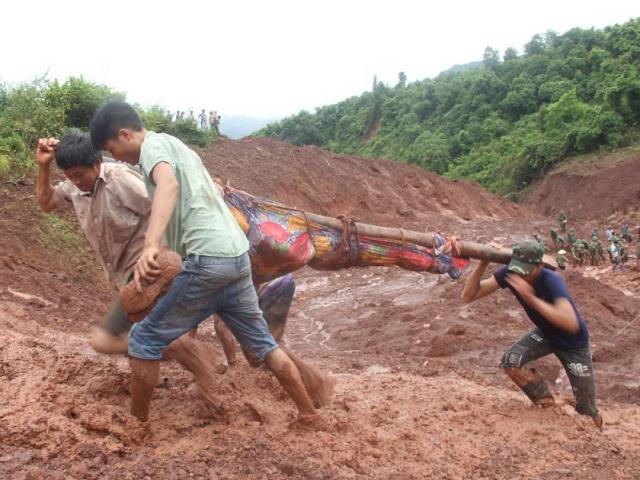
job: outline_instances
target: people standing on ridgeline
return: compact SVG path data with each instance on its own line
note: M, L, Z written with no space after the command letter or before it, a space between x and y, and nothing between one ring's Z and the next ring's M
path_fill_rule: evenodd
M208 129L208 118L204 108L201 112L198 118L199 118L200 128L203 131Z
M190 110L188 117L188 121L194 123L195 125L196 120L195 118L194 111L192 110Z
M216 132L216 134L219 134L219 128L220 118L222 118L218 115L217 111L210 111L209 114L209 120L210 128Z

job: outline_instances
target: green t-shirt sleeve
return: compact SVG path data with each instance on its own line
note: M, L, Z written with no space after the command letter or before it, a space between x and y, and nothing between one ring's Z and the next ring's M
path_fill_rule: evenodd
M141 166L145 176L148 178L151 184L155 185L153 178L153 171L158 164L163 162L169 164L175 172L175 161L172 157L168 148L164 144L153 139L145 140L143 147L143 153L141 156Z

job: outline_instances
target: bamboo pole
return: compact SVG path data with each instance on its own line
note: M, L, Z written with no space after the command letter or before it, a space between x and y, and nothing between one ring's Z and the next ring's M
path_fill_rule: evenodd
M357 229L361 234L373 237L395 240L401 240L403 237L405 241L427 247L433 247L433 235L429 233L425 233L402 229L396 228L384 227L356 222L355 224ZM498 248L491 246L469 241L462 241L462 247L461 256L471 258L489 261L494 263L507 264L511 260L512 254L511 249L505 248ZM336 218L309 213L305 216L311 221L333 229L340 230L344 229L342 221ZM556 270L558 267L554 259L547 255L544 255L543 262L546 267Z

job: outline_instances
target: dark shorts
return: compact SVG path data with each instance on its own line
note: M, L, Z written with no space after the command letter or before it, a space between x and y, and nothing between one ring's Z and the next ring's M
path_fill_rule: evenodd
M532 361L552 353L560 360L566 372L572 387L576 402L576 409L579 413L593 417L598 413L595 396L595 382L591 356L589 346L577 349L561 349L551 346L540 329L536 328L525 335L508 349L503 356L500 366L504 368L520 368Z
M106 331L115 336L127 334L133 324L129 319L121 304L119 295L116 295L110 306L108 311L105 315L102 326Z
M269 326L274 327L280 327L286 322L295 291L295 282L292 274L290 273L259 286L258 291L259 305Z

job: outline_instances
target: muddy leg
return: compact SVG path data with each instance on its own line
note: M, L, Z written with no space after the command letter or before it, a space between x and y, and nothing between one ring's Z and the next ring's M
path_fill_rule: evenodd
M313 403L302 381L298 370L293 362L281 348L277 348L269 353L265 359L267 365L274 374L282 386L295 403L299 413L297 421L291 426L297 429L314 431L323 430L327 430L329 426L322 416L315 409Z
M213 349L205 343L194 339L189 335L185 335L172 342L163 352L163 360L175 360L179 363L194 375L196 382L201 383L210 379L218 361L218 357Z
M155 360L144 360L131 357L129 359L132 376L131 377L131 413L142 422L147 422L152 393L157 382L159 371L159 361Z
M281 348L277 348L269 353L265 359L265 363L274 374L279 382L295 403L301 415L312 415L316 413L313 403L303 384L299 371L293 362Z
M224 415L224 407L216 392L217 383L215 373L219 360L218 356L210 345L194 339L189 335L184 335L170 344L163 352L163 359L170 360L175 360L179 363L186 369L193 374L199 391L202 397L210 409L219 415Z
M217 336L223 348L227 362L230 367L237 365L236 349L234 337L231 332L220 318L216 317L214 320L214 328Z
M553 396L549 390L542 377L534 368L523 368L525 364L547 355L552 352L551 347L539 329L535 328L520 339L507 350L503 356L500 366L504 371L516 384L535 404L546 407L555 404Z
M285 347L279 346L282 349L296 366L300 374L301 379L305 387L307 392L311 398L315 407L320 408L328 404L331 399L336 381L335 378L324 373L317 368L303 360Z
M128 350L128 340L126 334L119 335L115 335L109 332L105 329L101 327L95 327L92 331L90 337L90 345L97 353L112 354L127 354Z
M535 404L544 407L548 407L554 405L555 401L553 396L549 390L541 375L535 369L511 368L503 368L505 372L516 384L531 400Z

